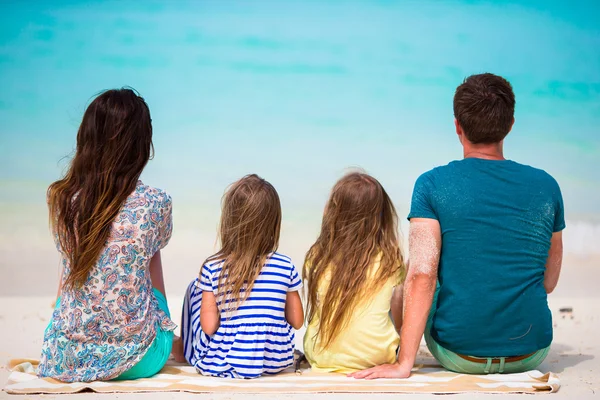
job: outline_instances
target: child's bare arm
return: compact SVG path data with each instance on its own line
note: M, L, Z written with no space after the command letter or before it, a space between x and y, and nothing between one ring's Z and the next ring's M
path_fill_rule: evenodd
M212 335L216 332L220 325L220 319L219 312L213 292L208 291L204 291L202 295L201 309L200 314L200 321L201 327L203 332L208 335Z
M300 329L303 325L304 321L304 315L303 308L300 297L298 291L292 291L287 293L286 301L285 306L285 316L287 321L292 327L296 329Z
M403 292L404 288L402 284L394 288L391 300L391 310L392 318L396 331L400 334L403 318Z

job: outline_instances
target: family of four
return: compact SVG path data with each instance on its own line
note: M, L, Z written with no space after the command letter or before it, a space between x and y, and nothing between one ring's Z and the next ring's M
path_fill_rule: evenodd
M558 183L546 172L503 158L503 142L514 124L515 97L510 83L501 77L489 73L469 76L456 90L454 98L455 129L464 152L463 158L422 174L415 184L410 211L409 262L402 255L395 207L379 181L364 173L349 173L335 184L325 207L320 234L307 253L301 270L296 268L289 257L277 252L282 216L278 194L271 184L256 175L247 175L229 187L224 196L219 231L219 252L207 258L185 293L180 336L175 336L166 298L160 251L169 241L172 230L172 204L169 195L138 180L153 153L151 116L146 102L130 89L110 90L98 96L87 109L78 132L76 153L65 176L49 186L48 201L53 235L63 261L56 306L44 336L39 375L69 382L150 377L160 371L172 353L176 360L192 364L200 374L233 378L251 378L280 372L294 363L294 332L306 323L300 292L304 285L307 326L303 350L314 371L345 373L355 378L404 378L410 375L423 334L431 354L448 370L469 374L512 373L535 369L547 356L552 339L552 320L546 297L557 286L562 260L563 203Z

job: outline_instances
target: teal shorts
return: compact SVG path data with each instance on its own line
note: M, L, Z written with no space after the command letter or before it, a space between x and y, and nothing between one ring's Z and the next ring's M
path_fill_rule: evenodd
M519 361L507 362L505 357L473 357L481 360L481 362L476 362L467 360L455 353L443 347L432 338L431 333L431 328L437 304L438 291L436 290L433 301L432 308L430 313L425 331L425 340L429 350L437 361L446 369L457 373L470 374L513 373L520 373L536 369L544 360L549 352L550 347L539 350L528 357Z
M156 374L163 368L167 361L172 349L173 331L164 331L157 324L156 331L156 336L145 354L140 361L131 368L120 375L114 380L131 380L150 377ZM166 315L170 317L167 301L164 295L153 287L153 292L158 302L158 306ZM60 296L56 302L56 307L60 307Z

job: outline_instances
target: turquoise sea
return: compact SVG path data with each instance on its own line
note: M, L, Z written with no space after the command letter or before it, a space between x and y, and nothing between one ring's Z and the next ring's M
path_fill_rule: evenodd
M600 72L600 1L232 1L0 1L0 219L0 270L6 278L0 284L2 294L20 294L30 285L45 294L53 292L58 260L48 231L44 191L66 168L82 113L95 94L104 89L125 86L136 88L149 104L153 119L156 155L142 176L146 183L166 189L174 198L175 234L165 253L165 267L179 272L166 277L177 289L193 276L214 245L221 196L227 185L247 173L258 173L274 184L283 200L284 224L281 248L299 263L318 230L322 211L330 186L349 168L364 168L379 179L393 198L402 218L407 214L413 182L424 171L462 156L453 128L452 101L454 88L468 75L481 72L499 73L512 81L517 99L516 124L505 145L506 157L547 170L561 183L567 211L566 251L580 255L600 256Z

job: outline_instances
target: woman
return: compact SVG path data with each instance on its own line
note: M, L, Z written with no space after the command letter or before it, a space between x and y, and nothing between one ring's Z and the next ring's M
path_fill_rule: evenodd
M153 153L151 120L148 105L130 88L103 92L87 108L78 132L76 153L64 178L53 183L47 191L51 225L63 265L56 306L49 325L45 331L39 375L67 382L119 379L133 379L152 376L163 367L170 353L175 325L170 319L164 288L160 251L169 241L172 229L171 198L163 191L145 185L138 179Z

